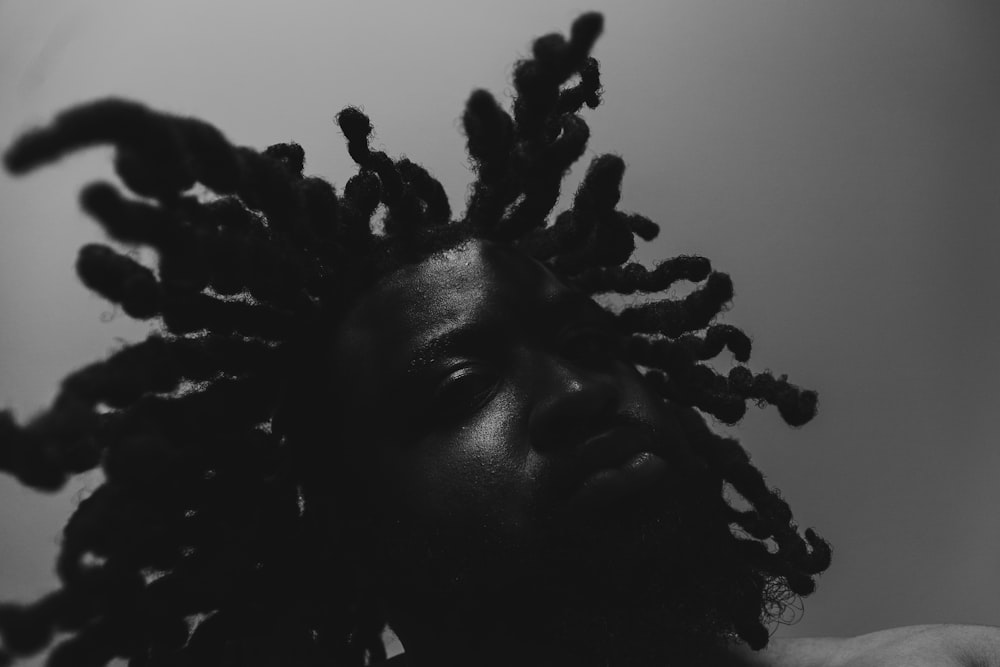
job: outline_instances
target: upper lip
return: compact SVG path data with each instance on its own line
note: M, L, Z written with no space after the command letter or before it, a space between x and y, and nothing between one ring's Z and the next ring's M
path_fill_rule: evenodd
M617 467L638 453L646 451L654 452L654 440L650 428L640 425L625 425L606 430L584 441L576 450L581 470L584 474L589 475L605 469Z

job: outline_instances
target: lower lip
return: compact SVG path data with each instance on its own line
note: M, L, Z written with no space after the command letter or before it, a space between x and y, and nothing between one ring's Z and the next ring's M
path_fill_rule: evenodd
M571 497L570 504L574 509L604 506L612 503L623 497L637 493L654 485L668 473L669 466L663 458L650 452L639 452L617 467L602 469L592 474L583 482L582 487Z

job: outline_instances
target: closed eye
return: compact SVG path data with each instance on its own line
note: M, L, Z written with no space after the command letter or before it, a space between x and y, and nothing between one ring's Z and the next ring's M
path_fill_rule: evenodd
M479 364L459 367L449 374L439 383L429 399L428 409L437 418L456 417L470 413L482 407L489 399L495 391L498 381L496 373Z

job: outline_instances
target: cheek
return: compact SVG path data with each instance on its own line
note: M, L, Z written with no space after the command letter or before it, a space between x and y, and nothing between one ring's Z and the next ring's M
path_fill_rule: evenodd
M391 520L428 526L469 526L523 519L531 504L535 491L532 487L534 461L527 449L527 438L522 407L514 394L501 391L484 407L460 422L426 435L414 441L381 448L381 460L377 466L381 473L385 514Z

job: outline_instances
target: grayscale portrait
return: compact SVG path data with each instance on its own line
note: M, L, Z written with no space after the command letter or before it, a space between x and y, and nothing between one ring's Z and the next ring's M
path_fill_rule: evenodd
M213 666L454 667L965 667L1000 666L1000 450L991 417L1000 409L1000 282L991 274L1000 239L1000 12L988 2L697 0L621 3L204 3L50 2L0 2L0 225L0 665L175 667Z

